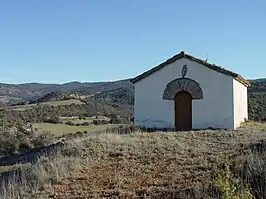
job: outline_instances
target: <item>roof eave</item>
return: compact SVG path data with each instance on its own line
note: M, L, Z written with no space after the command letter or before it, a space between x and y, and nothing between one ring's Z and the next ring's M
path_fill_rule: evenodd
M247 87L251 85L249 82L238 74L224 68L220 66L218 66L214 64L207 63L207 62L200 59L184 53L184 51L181 51L180 53L174 56L162 63L157 66L131 79L130 82L134 84L139 81L145 78L153 73L170 64L181 58L186 58L190 60L206 66L207 67L211 69L226 75L232 76L235 79Z
M234 77L235 80L241 83L245 86L247 87L251 86L251 83L247 80L242 77L243 76L237 75L238 76Z

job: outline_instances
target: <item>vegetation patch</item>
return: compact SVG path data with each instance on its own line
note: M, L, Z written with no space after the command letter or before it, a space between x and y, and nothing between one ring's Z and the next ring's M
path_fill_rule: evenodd
M95 131L100 131L104 130L108 128L114 127L115 126L110 124L102 125L98 125L82 126L70 125L64 124L60 124L42 123L36 123L32 125L34 126L33 127L41 130L45 132L50 132L56 136L60 136L64 134L73 133L75 133L79 131L81 132L88 131L88 132Z
M58 198L62 199L71 198L166 198L206 198L210 199L219 198L248 198L252 198L256 192L260 195L264 193L255 181L259 175L261 183L265 177L263 173L264 167L263 143L266 138L266 132L247 127L243 128L237 131L214 131L210 130L184 133L180 132L158 132L152 133L138 132L122 135L112 133L96 135L85 139L73 139L66 141L59 159L40 162L39 168L42 164L49 166L47 175L34 174L41 177L37 181L39 185L26 198ZM75 169L68 173L68 167L59 171L60 166L57 162L61 160L71 160L67 165L75 164ZM22 189L17 188L12 190L16 194ZM49 177L54 175L54 170L57 177Z
M70 99L68 100L53 101L43 102L39 103L42 105L58 106L67 105L77 104L80 105L85 103L81 101L76 99Z

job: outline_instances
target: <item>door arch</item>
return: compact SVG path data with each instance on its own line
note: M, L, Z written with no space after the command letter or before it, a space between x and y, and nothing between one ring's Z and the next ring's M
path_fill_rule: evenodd
M198 100L203 99L203 92L199 83L191 79L187 78L177 78L179 79L175 79L167 84L163 93L163 99L166 100L174 100L176 94L182 91L187 91L192 97L192 99Z
M175 129L183 131L184 130L191 130L192 128L192 97L190 93L186 91L181 91L177 93L174 99L175 103Z
M177 78L168 83L166 86L162 96L163 100L173 100L174 102L174 114L175 116L173 120L174 122L173 126L174 125L176 130L191 130L192 128L192 100L202 100L203 98L203 91L199 83L194 80L187 78Z

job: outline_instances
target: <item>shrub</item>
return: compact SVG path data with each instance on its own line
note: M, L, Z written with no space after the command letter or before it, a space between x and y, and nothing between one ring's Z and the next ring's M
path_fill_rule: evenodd
M71 121L67 121L65 124L72 126L76 125Z
M30 133L24 133L24 131L18 131L18 130L14 132L8 131L0 132L0 156L4 156L19 152L23 152L35 147L41 147L46 145L50 143L54 137L52 133L46 132L41 132L33 131Z
M111 124L121 124L122 123L122 119L117 117L113 118L111 118L110 121Z
M85 120L87 118L84 116L80 115L79 118L79 120Z
M96 125L100 125L101 123L101 121L99 120L93 120L93 124Z
M79 131L77 132L76 133L77 136L81 136L85 133L80 131Z
M60 121L59 117L54 116L52 117L46 118L45 117L43 121L47 123L51 123L56 124L60 122Z
M41 147L47 145L51 142L54 137L54 135L50 132L46 132L47 131L43 132L36 132L33 136L32 135L31 142L34 146L35 147Z
M253 196L250 188L244 185L239 185L231 172L228 165L227 164L225 169L226 170L224 170L218 174L217 180L217 184L220 190L222 195L221 199L251 199L255 198Z
M84 122L80 125L85 126L89 126L92 125L88 122Z
M96 125L100 125L106 124L110 123L106 120L93 120L93 124Z
M111 123L109 121L105 120L101 120L101 124L106 124Z
M14 134L7 132L1 132L0 135L0 156L7 155L11 154L15 152L19 149L19 141Z
M91 114L87 113L84 113L84 117L91 117Z

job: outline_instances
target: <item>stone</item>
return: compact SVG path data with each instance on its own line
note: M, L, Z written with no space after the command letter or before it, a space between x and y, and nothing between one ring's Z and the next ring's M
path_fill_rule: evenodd
M163 99L168 100L174 100L177 93L182 91L186 91L190 93L192 97L192 99L203 99L203 92L199 84L195 81L191 79L187 78L179 78L172 81L167 84L163 94Z

